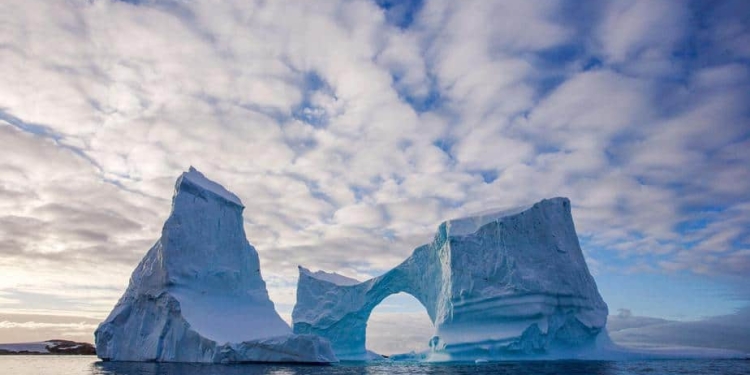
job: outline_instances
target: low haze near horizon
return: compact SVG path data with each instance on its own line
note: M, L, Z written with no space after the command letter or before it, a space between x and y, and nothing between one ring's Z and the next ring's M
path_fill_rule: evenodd
M655 340L668 344L728 346L750 351L750 326L735 323L747 316L750 280L750 4L745 1L372 1L221 1L5 0L0 7L0 343L71 337L92 342L92 332L124 291L131 271L157 238L169 212L174 180L191 164L244 200L246 236L260 254L263 275L278 310L287 320L294 303L298 264L364 280L383 273L430 239L440 221L493 207L510 207L556 196L569 196L584 254L619 330L615 337L636 342ZM430 328L424 310L408 295L386 300L373 317L372 348L407 348ZM707 332L683 338L675 331Z

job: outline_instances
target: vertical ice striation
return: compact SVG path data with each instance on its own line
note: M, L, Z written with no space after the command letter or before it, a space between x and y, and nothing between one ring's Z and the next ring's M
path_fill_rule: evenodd
M354 360L366 359L365 338L367 320L374 307L389 295L401 292L409 293L423 304L435 327L435 336L429 344L435 352L446 354L451 359L506 358L535 356L552 357L573 357L593 346L597 336L605 326L608 310L586 265L574 227L569 200L565 198L553 198L525 207L504 211L489 212L466 218L448 221L440 225L432 243L418 247L408 259L382 276L358 284L333 282L301 267L295 308L293 314L294 332L320 335L329 339L338 358Z
M149 251L132 274L129 286L109 316L96 330L97 355L102 359L120 361L212 362L336 362L329 343L314 335L293 335L290 328L276 313L261 276L258 254L245 237L242 214L244 207L238 197L192 168L176 181L171 213L164 225L161 237Z

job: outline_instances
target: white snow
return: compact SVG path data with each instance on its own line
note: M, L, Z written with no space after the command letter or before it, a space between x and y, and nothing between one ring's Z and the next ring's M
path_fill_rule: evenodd
M203 174L193 167L191 165L188 171L183 173L180 179L189 181L201 188L238 205L244 207L239 197L238 197L233 193L229 191L221 185L213 181L206 178ZM180 181L178 180L178 186Z
M310 270L303 267L299 265L299 271L307 275L316 279L326 281L338 285L342 286L355 285L361 283L361 281L341 275L337 273L333 272L327 272L320 270L315 272L311 272Z
M0 350L5 350L13 352L21 352L23 351L35 353L49 353L46 347L54 343L45 341L46 342L39 342L17 343L0 344Z
M248 242L244 232L241 201L234 195L192 168L177 180L171 213L164 225L161 237L145 256L132 274L128 288L109 316L96 331L97 354L104 359L126 361L221 362L265 361L337 362L328 342L318 337L306 335L294 335L275 310L262 279L257 251Z
M492 209L479 212L459 218L449 220L445 222L449 235L457 236L470 234L475 232L481 227L489 223L505 217L517 214L527 210L533 206L531 205L524 205L508 209Z
M401 292L411 294L424 305L435 327L434 338L429 342L432 351L425 360L470 360L491 358L538 357L575 357L592 346L605 325L608 310L587 267L576 235L570 210L570 202L564 198L554 198L516 209L487 211L474 216L451 220L441 224L433 242L415 249L412 255L399 265L382 276L356 284L331 282L327 273L313 273L301 267L293 319L295 333L316 334L329 339L337 356L342 359L367 360L365 339L367 320L373 308L390 295Z

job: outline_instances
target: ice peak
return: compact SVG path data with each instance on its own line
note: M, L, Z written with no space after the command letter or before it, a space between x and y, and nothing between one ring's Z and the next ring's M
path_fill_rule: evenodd
M206 178L202 173L192 166L190 166L187 172L183 172L181 176L178 179L175 187L176 191L180 191L181 186L187 183L191 186L210 193L224 200L244 208L244 206L238 197L218 183Z
M447 231L451 235L465 235L473 233L483 226L491 222L502 220L504 218L516 215L524 212L538 205L551 205L558 204L564 207L570 208L569 199L564 197L556 197L554 198L544 199L536 203L522 205L510 208L499 208L486 210L458 218L449 220L443 223Z
M217 183L210 180L191 166L176 182L171 213L164 224L160 238L146 254L133 272L127 289L106 320L95 331L98 357L107 360L120 361L193 362L216 363L247 362L301 362L328 363L337 361L328 342L316 336L292 334L289 325L277 314L261 274L258 252L248 242L243 226L242 203L235 195Z
M326 272L321 270L313 272L306 268L301 266L298 266L300 273L311 277L320 280L325 281L341 286L345 286L356 285L361 283L360 281L349 277L344 276L334 272Z

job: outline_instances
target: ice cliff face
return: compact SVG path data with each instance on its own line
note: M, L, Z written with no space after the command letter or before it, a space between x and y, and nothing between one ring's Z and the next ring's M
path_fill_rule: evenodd
M231 362L337 362L328 342L312 335L295 335L275 311L261 276L258 254L245 237L242 215L244 207L236 196L191 167L176 182L171 214L164 225L161 237L149 251L132 274L128 288L109 316L95 331L97 355L104 360L226 363Z
M453 359L508 358L533 356L552 357L573 357L593 346L597 336L605 327L608 310L586 265L574 227L569 200L564 197L540 201L532 206L499 212L490 212L463 219L447 221L440 225L432 243L418 247L408 259L384 275L361 283L345 282L300 268L296 305L293 312L294 333L315 334L329 339L338 358L353 360L366 359L365 341L366 323L373 308L389 295L401 292L411 294L423 304L435 328L435 337L429 342L434 358Z

